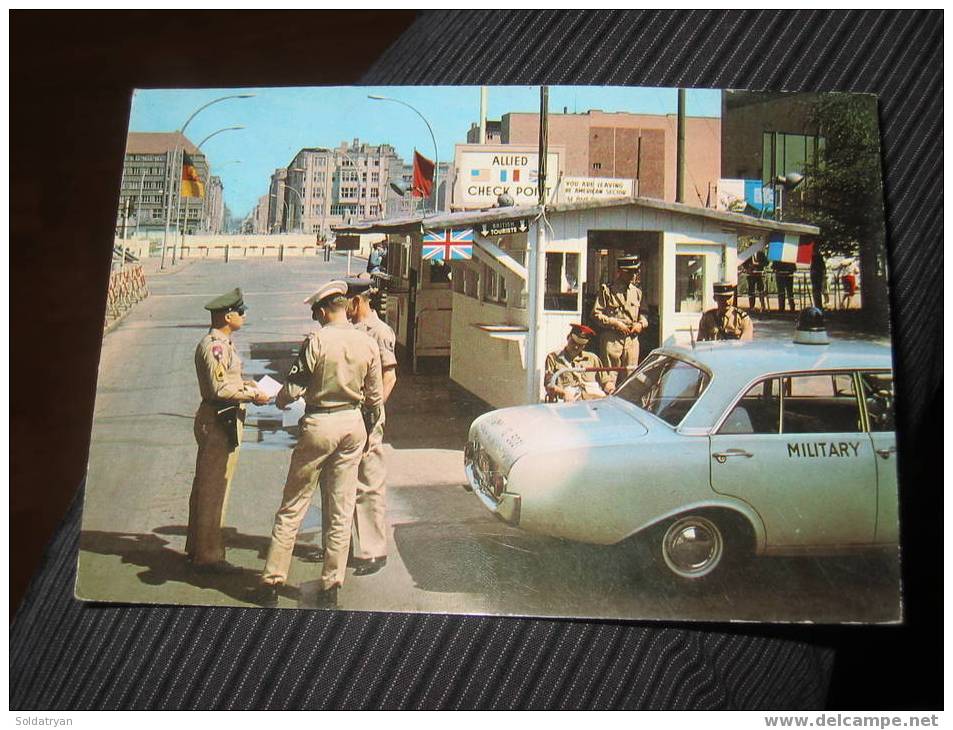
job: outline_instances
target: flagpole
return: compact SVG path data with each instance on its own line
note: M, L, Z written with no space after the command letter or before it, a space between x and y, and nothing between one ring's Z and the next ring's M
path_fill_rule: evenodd
M402 105L412 110L423 120L429 131L434 147L434 176L433 180L434 204L434 213L438 212L439 202L439 153L437 144L433 130L431 125L427 119L420 111L410 104L399 99L377 95L368 95L368 99L383 101L391 101Z
M540 117L538 159L538 200L539 214L535 220L534 234L530 238L527 254L527 301L528 321L526 343L524 350L526 359L526 395L527 403L532 404L538 402L540 393L538 353L540 336L544 293L540 291L544 279L546 236L546 222L545 218L548 135L548 86L540 86Z
M255 97L254 93L244 93L240 94L232 94L216 98L202 105L193 111L182 126L177 130L173 154L172 166L169 183L173 182L171 175L176 173L175 162L179 155L179 147L180 137L184 138L185 130L193 119L202 111L212 105L230 99L245 99ZM166 216L161 255L160 269L164 269L165 256L171 216L172 198L172 185L170 184L168 192ZM181 180L181 163L180 161L177 174L179 180ZM174 264L174 247L173 249L173 266Z

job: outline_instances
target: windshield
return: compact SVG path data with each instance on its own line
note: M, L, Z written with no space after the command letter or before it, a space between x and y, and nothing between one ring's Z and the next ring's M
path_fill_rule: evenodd
M709 374L695 366L679 359L663 355L653 355L646 359L640 367L614 394L657 416L673 426L677 426L708 386L710 379Z

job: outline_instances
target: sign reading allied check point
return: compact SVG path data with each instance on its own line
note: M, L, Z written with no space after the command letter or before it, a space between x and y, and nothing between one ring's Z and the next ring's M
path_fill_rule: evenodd
M472 258L472 247L474 234L472 229L446 229L439 231L431 231L424 234L422 241L422 260L443 261L466 260Z
M591 200L621 199L633 197L633 183L631 179L584 177L575 177L565 176L562 181L558 196L561 202L569 204Z
M479 231L483 237L507 235L519 233L526 233L529 229L529 221L526 219L502 221L494 221L481 224Z

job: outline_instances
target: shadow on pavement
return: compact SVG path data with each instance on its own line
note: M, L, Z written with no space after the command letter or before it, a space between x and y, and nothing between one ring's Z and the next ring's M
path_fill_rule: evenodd
M896 555L872 554L832 558L757 558L732 567L723 577L703 582L679 581L652 557L644 542L632 541L610 546L591 545L534 535L478 518L396 524L393 539L403 563L419 590L446 593L481 594L487 599L490 612L572 616L712 620L812 621L819 622L895 620L900 599ZM434 501L429 489L416 489L404 498Z
M199 588L215 590L234 600L248 602L248 593L258 585L260 566L253 569L244 569L239 573L220 575L199 573L191 565L184 554L168 547L169 543L158 535L186 535L186 526L177 525L157 528L153 533L142 534L95 531L82 531L80 537L80 550L96 554L121 557L122 563L139 566L146 569L136 575L145 585L160 586L173 581ZM233 530L226 529L226 546L255 550L263 562L270 538L259 536L243 535ZM300 598L298 589L292 586L284 586L280 595L296 601ZM295 554L300 557L299 550L305 550L308 546L295 547Z

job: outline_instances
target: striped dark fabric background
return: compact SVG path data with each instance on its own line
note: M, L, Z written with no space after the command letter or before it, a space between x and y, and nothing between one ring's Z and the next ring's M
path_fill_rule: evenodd
M897 352L907 628L868 628L716 626L207 608L84 605L71 598L81 502L75 502L24 602L11 631L11 707L18 709L71 708L208 709L321 708L727 708L802 709L823 707L830 689L844 703L867 707L923 706L940 698L911 688L905 666L921 656L934 630L939 640L938 563L928 533L939 534L941 486L922 490L930 459L928 436L940 411L942 263L942 14L938 12L714 11L462 11L425 13L369 71L367 84L614 84L765 89L866 91L880 95L895 344Z

